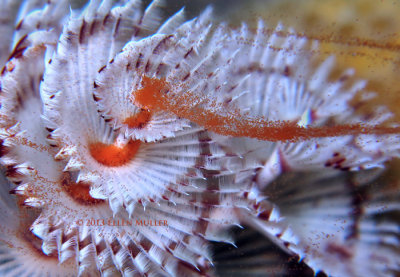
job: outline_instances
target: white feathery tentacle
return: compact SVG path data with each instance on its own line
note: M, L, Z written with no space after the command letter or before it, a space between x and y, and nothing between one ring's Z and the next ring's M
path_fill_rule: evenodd
M2 234L0 241L0 274L4 276L56 276L67 276L76 274L77 265L73 260L65 261L64 263L60 263L56 256L52 255L48 256L41 251L41 240L29 231L29 227L38 213L37 211L22 209L18 205L19 199L14 196L9 196L9 190L11 186L6 179L3 172L1 173L0 200L1 219L0 226L0 230Z
M66 16L69 12L69 0L52 0L48 1L40 0L35 0L33 1L24 1L24 4L21 8L16 22L15 31L13 39L12 48L16 47L24 37L35 31L42 30L46 31L51 30L59 34L66 19Z
M201 64L202 55L196 53L198 48L205 53L216 45L213 41L199 45L193 50L196 45L202 43L204 28L208 29L209 21L208 16L211 11L207 10L198 18L173 29L173 35L165 31L171 29L170 25L176 26L176 22L181 22L182 12L180 11L168 20L154 36L140 41L133 41L126 45L124 52L117 56L104 71L100 72L100 76L95 83L96 88L94 97L98 102L99 108L107 119L111 121L113 126L118 129L128 137L145 141L154 141L175 136L175 132L190 127L189 121L181 119L171 113L162 111L153 113L147 110L141 109L132 103L132 92L140 88L143 75L156 78L166 78L173 85L177 84L179 76L184 76L182 70L188 70ZM190 83L193 78L189 77L186 83ZM213 40L218 40L215 35Z
M2 67L6 62L12 49L11 46L13 33L15 29L15 23L18 13L18 9L20 5L22 0L0 0L0 33L2 34L2 38L0 44L0 63Z
M307 174L293 174L279 178L264 191L264 195L277 206L284 219L299 240L298 245L289 245L288 248L299 255L316 272L322 270L330 275L337 276L342 275L357 276L372 273L377 276L392 276L393 272L399 270L400 253L396 248L400 225L399 220L392 216L394 212L398 212L399 206L396 202L398 198L397 184L382 183L384 179L379 179L380 186L375 186L377 173L358 173L354 176L350 176L349 173L325 172L311 172Z
M232 67L225 72L227 76L223 79L232 87L228 95L233 107L238 107L250 116L262 117L273 122L282 121L294 122L303 127L311 127L367 123L372 126L381 124L392 115L387 110L380 108L372 115L357 115L356 110L349 102L356 94L364 89L366 81L354 79L354 70L347 70L337 80L331 80L331 72L334 66L334 58L330 57L320 64L315 61L316 57L312 50L314 46L312 42L292 31L285 32L280 24L269 36L264 34L268 31L260 20L257 31L253 36L244 24L240 30L232 32L235 41L222 49L227 52L232 53L232 49L241 45L241 51L233 57ZM398 135L349 135L330 138L316 138L299 142L278 142L276 151L277 155L276 162L271 166L264 157L264 169L260 172L269 172L276 175L281 172L293 170L312 170L326 167L343 170L355 170L382 167L385 162L399 155ZM264 187L272 180L274 176L259 178L259 186ZM265 142L265 147L270 147L270 143Z

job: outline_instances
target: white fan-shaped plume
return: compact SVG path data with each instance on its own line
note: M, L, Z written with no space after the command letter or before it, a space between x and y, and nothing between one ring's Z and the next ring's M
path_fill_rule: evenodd
M28 36L21 45L14 50L20 53L9 61L6 65L0 79L2 86L0 116L1 137L3 150L2 152L1 163L6 166L11 179L21 173L26 174L33 171L32 162L41 169L46 168L53 159L48 156L48 153L58 153L50 147L42 137L46 137L47 133L41 120L42 105L39 93L39 83L42 78L44 69L44 60L46 48L56 43L57 37L55 33L51 31L39 31Z
M298 254L311 267L317 272L321 270L332 276L360 276L371 273L375 276L390 276L400 269L400 253L397 248L400 229L400 224L395 215L398 211L398 188L378 181L380 186L376 186L376 174L366 173L357 175L353 177L348 174L340 173L309 173L284 175L269 186L264 193L270 201L277 205L282 216L299 240L298 245L288 245L288 249Z
M2 171L0 178L1 185L0 188L0 214L1 220L0 225L0 229L2 236L0 240L0 276L71 276L76 274L77 270L77 266L72 259L61 264L56 256L52 255L47 255L41 251L41 240L29 231L29 227L38 213L31 210L22 210L17 204L18 200L14 196L10 196L9 193L11 186L6 179Z
M0 42L0 65L3 66L5 62L6 62L11 51L11 46L12 38L15 26L15 21L17 16L18 10L19 5L22 0L2 0L0 3L0 33L2 34L2 38Z
M344 170L356 170L382 167L385 162L399 155L398 141L399 135L351 135L328 138L317 138L302 142L292 143L279 143L278 147L283 170L305 170L318 169L322 167ZM282 86L283 93L290 91L292 95L292 99L298 96L299 102L297 105L302 105L302 108L298 109L297 116L298 124L305 127L314 126L330 126L352 124L366 124L371 126L381 124L392 115L386 109L381 107L377 109L375 115L361 116L356 115L355 109L347 103L355 93L361 89L365 85L360 82L356 83L348 90L341 88L345 84L343 80L349 80L349 76L346 72L336 83L332 83L332 89L323 84L313 92L302 86L297 82L283 78L281 81L286 84ZM345 94L348 98L329 100L323 103L329 103L330 107L325 104L321 107L319 103L314 103L307 98L315 96L319 97L317 93L327 91L329 95L338 95ZM285 103L281 107L285 111ZM287 110L296 110L288 107Z
M83 183L77 184L73 182L68 174L63 174L59 166L60 181L56 182L46 182L47 174L40 178L41 183L37 182L19 186L15 192L30 197L24 202L28 205L38 206L42 208L42 213L32 226L33 232L44 240L43 250L47 253L58 252L60 261L64 261L70 257L75 257L79 263L79 271L93 270L93 266L97 266L102 272L112 274L116 269L125 273L130 270L134 270L141 274L163 274L180 275L182 271L179 266L183 262L191 264L192 274L196 273L194 266L200 267L206 265L202 259L210 257L205 239L230 242L229 237L220 234L220 230L238 222L230 207L234 203L239 206L242 201L237 198L226 196L224 200L213 192L213 178L209 176L208 186L210 193L191 191L190 195L174 194L174 205L165 200L147 204L145 208L140 204L130 205L128 211L122 211L117 214L113 213L106 202L91 198L89 194L89 187ZM219 217L214 215L214 210L218 211ZM54 172L56 165L49 168ZM235 180L225 180L230 184ZM54 161L55 165L64 163ZM37 172L37 175L46 174Z
M241 219L241 223L257 230L258 230L279 248L288 254L293 255L298 254L290 249L299 245L299 237L295 234L293 232L289 225L279 211L279 207L273 203L266 200L264 195L261 195L256 187L253 192L243 195L253 204L247 208L249 209L244 209L238 210L238 215Z
M179 27L173 35L164 35L158 34L144 40L128 43L123 52L114 59L100 72L99 77L95 82L95 98L98 102L102 110L107 110L107 114L114 114L109 118L114 120L114 125L118 126L126 136L148 141L156 140L166 136L174 136L179 134L179 128L190 127L187 121L176 117L173 111L153 111L135 106L134 92L141 89L146 89L144 84L146 78L157 80L165 80L166 84L164 90L176 96L177 102L185 98L188 91L194 96L198 106L210 105L208 100L216 98L219 102L231 101L229 93L232 89L226 81L230 78L228 74L232 59L238 51L232 51L221 56L220 51L232 41L225 35L226 29L222 24L212 31L208 18L210 11L206 10L199 18L188 22ZM275 144L271 143L267 148L265 143L260 143L255 140L231 138L210 134L213 140L217 142L227 154L238 154L245 158L242 162L242 168L259 167L270 156ZM135 128L122 124L125 119L130 119ZM248 148L243 146L248 144Z
M63 25L66 19L66 16L69 12L69 0L52 0L48 1L42 0L35 0L31 1L24 1L19 13L15 27L16 31L14 34L12 48L16 47L24 37L33 32L39 30L52 30L55 32L60 33Z
M56 1L34 0L27 1L27 0L4 0L0 2L0 26L2 37L0 49L0 63L2 67L6 61L19 54L15 49L22 49L21 45L24 41L27 35L35 31L42 30L47 31L51 29L56 32L60 32L64 17L69 11L68 3L72 1L64 0Z
M297 35L292 31L286 32L281 25L269 32L260 20L256 33L252 34L244 24L240 30L232 32L234 39L222 50L231 53L240 46L240 51L232 57L231 62L232 66L225 72L223 85L228 89L221 89L221 96L229 108L239 107L242 113L247 112L249 116L261 117L273 121L287 121L296 123L304 128L309 127L354 124L366 124L371 126L381 124L392 115L383 108L379 107L374 115L360 116L355 114L356 109L348 102L365 87L365 81L354 79L352 70L347 70L336 80L329 79L334 65L334 58L330 57L320 64L316 61L317 56L314 52L315 42ZM319 138L295 143L279 142L272 158L264 157L264 164L258 179L259 185L264 186L283 171L292 170L307 170L328 167L344 170L358 170L364 168L382 167L384 162L399 155L398 135L350 135L331 138ZM271 143L265 142L265 148L271 147Z
M128 137L145 141L153 141L176 136L175 132L190 127L189 121L176 117L173 113L167 111L153 112L135 106L132 102L132 92L140 88L143 75L158 78L172 78L176 80L180 77L175 72L181 63L187 67L189 62L194 66L202 61L202 55L197 54L197 49L193 52L193 47L198 47L202 52L211 49L214 44L205 43L201 45L200 39L206 37L208 30L210 9L206 11L197 19L184 24L178 28L178 24L182 23L183 11L181 10L160 27L154 36L143 41L131 42L124 48L124 52L115 59L100 76L96 83L95 98L98 102L100 110L105 112L107 119L111 120L113 125ZM164 64L169 61L175 64Z
M45 140L48 134L41 119L42 105L39 92L39 83L43 75L45 59L45 52L48 45L51 49L58 39L54 31L38 31L31 34L14 50L20 53L8 62L0 79L2 85L1 104L1 137L2 141L1 162L6 168L6 175L19 186L12 191L24 197L23 203L28 206L37 207L56 205L61 199L56 197L63 192L63 187L58 187L54 185L61 182L65 163L54 162L54 155L58 152L54 148L49 146ZM29 222L24 223L26 239L33 241L36 254L40 257L36 262L40 263L43 259L43 266L38 267L33 263L27 263L28 268L17 268L18 273L22 269L28 272L20 272L29 276L50 276L60 268L60 276L77 273L77 266L74 262L68 261L65 266L70 269L65 270L64 266L58 266L57 252L47 252L50 258L40 251L41 240L29 232L29 226L35 219L30 217ZM98 273L97 267L84 271ZM42 270L42 273L35 275L35 270ZM49 262L49 268L43 267ZM36 256L29 259L35 261ZM52 215L56 214L55 210ZM8 267L7 263L4 267Z
M229 176L237 158L231 158L229 168L224 167L225 161L218 162L218 157L225 157L224 152L211 141L207 133L202 129L193 125L186 129L175 133L173 138L164 139L154 143L144 143L138 140L131 140L116 132L107 124L107 120L99 116L93 96L93 89L99 86L94 77L96 73L107 71L115 65L118 69L127 56L134 51L132 68L140 59L140 46L151 49L155 46L154 41L163 40L167 35L156 35L128 45L125 51L110 61L107 67L103 66L106 60L113 56L129 36L120 34L128 23L139 29L131 19L123 19L132 13L139 13L138 20L143 16L131 2L122 8L114 8L109 12L105 8L106 2L102 2L96 14L91 14L91 5L79 18L71 18L63 33L57 52L46 69L45 79L41 90L45 105L44 113L48 127L52 129L51 140L62 148L55 158L68 161L65 171L78 171L78 180L85 180L91 183L91 193L94 197L109 198L111 207L115 213L123 206L128 208L138 202L144 204L159 199L167 199L173 202L174 192L188 193L192 188L184 186L197 186L194 182L202 183L204 176L204 170L216 170L219 175L224 170ZM222 182L216 189L234 191L246 190L246 186L232 185ZM182 27L184 31L192 25L201 24L194 21ZM184 42L187 38L177 34ZM205 190L204 185L197 190ZM168 49L172 54L175 49ZM180 27L178 32L183 32ZM201 17L207 17L208 13Z
M191 126L187 120L178 118L174 114L163 111L159 112L152 112L146 109L142 109L134 105L131 99L132 95L132 91L139 89L141 82L142 76L147 70L151 74L155 74L163 56L162 53L153 54L168 41L170 35L154 35L156 36L128 44L132 50L118 56L111 65L101 72L99 80L96 80L95 100L98 101L100 110L104 111L108 120L128 138L139 139L148 142L175 137L176 133L181 130L190 128ZM137 52L134 56L131 53Z
M166 200L148 204L145 209L140 203L132 206L130 212L122 211L115 216L105 201L86 198L82 199L74 188L81 189L84 196L84 185L78 186L71 183L68 175L58 184L48 184L53 189L47 191L41 214L31 227L33 232L45 241L42 247L45 253L57 253L61 262L74 257L79 265L79 273L98 268L103 274L111 274L116 271L125 274L131 270L140 274L157 275L155 274L180 276L180 265L185 263L187 268L195 275L198 270L208 266L208 262L211 258L208 247L207 240L213 240L230 242L230 237L220 232L224 227L234 224L238 224L237 219L232 214L229 208L217 208L225 215L220 219L211 216L217 205L212 194L192 193L191 197L180 195L181 201L175 205ZM203 207L191 203L203 203Z

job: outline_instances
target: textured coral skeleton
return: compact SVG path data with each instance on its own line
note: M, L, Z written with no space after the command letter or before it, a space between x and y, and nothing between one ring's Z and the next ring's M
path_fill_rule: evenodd
M264 276L310 275L316 273L338 276L394 276L400 272L399 227L399 181L380 178L388 161L399 156L400 146L396 125L378 129L392 114L384 107L378 107L373 114L358 113L356 104L349 104L354 96L364 90L366 82L355 77L355 72L350 69L333 79L334 56L320 63L317 58L318 43L280 25L270 32L261 20L256 30L250 30L244 23L240 29L231 29L224 23L214 23L211 7L194 19L187 19L183 9L168 18L164 15L163 1L155 0L145 7L141 0L114 1L91 0L82 9L70 9L71 1L21 1L2 0L0 4L1 32L0 58L3 65L0 78L0 126L2 177L0 200L1 217L0 270L2 276ZM310 130L330 130L336 126L361 126L357 132L344 128L341 134L331 137ZM135 225L136 220L167 222L166 226ZM91 220L106 222L111 219L134 224L85 224ZM299 140L287 141L299 129L303 134Z

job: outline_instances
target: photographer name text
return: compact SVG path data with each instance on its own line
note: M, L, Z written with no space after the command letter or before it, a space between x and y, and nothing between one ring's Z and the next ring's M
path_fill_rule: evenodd
M76 224L79 226L132 226L153 227L168 226L168 224L167 220L144 219L117 219L113 218L103 219L97 219L91 218L89 219L82 219L76 220Z

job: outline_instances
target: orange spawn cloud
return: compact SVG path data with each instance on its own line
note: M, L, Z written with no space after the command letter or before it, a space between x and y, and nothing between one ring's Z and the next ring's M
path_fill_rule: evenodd
M121 147L114 145L109 145L99 142L89 144L89 150L92 157L98 162L103 165L111 167L115 167L122 166L126 164L133 159L139 148L141 142L137 140L130 140L125 146Z
M123 122L123 123L128 125L131 128L135 128L140 129L146 126L146 124L150 121L151 115L150 111L146 110L147 109L142 109L141 111L134 115L125 119Z
M246 114L241 113L239 109L227 110L221 105L211 101L208 102L208 108L199 107L195 105L200 101L198 97L188 92L177 99L170 94L170 85L166 80L142 76L142 88L132 93L132 100L134 104L140 107L154 111L168 111L173 113L179 117L185 118L209 130L222 135L238 137L247 137L271 141L287 141L294 142L313 138L363 134L395 134L400 133L400 128L395 128L375 126L364 126L360 124L317 127L302 127L293 122L281 121L270 121L262 117L250 117ZM218 111L224 111L223 114Z
M85 205L89 205L100 204L105 202L104 200L100 199L93 198L90 194L90 185L86 183L82 182L75 183L77 182L72 181L71 176L67 173L65 173L61 181L62 187L72 198L80 204Z

